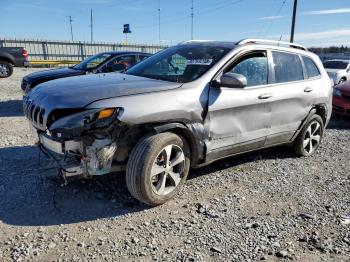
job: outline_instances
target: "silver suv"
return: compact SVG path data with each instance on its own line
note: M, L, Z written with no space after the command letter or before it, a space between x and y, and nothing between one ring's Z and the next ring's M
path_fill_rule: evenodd
M298 156L311 156L319 146L326 126L330 119L332 106L332 84L318 57L297 44L251 39L236 42L190 41L163 50L130 69L124 74L105 74L80 76L46 82L34 89L24 100L24 112L38 134L40 148L58 163L64 178L77 175L88 176L104 175L116 171L126 170L126 180L130 193L139 200L151 205L159 205L174 197L186 180L190 167L200 167L222 158L277 145L292 145Z

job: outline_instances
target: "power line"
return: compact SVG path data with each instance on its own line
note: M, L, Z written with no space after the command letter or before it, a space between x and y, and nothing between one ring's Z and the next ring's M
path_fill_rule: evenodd
M286 3L286 0L283 0L283 1L276 13L273 15L277 17L278 16L279 16L282 10ZM271 20L266 29L264 36L266 36L269 30L273 24L275 20Z
M198 14L203 14L209 12L214 12L220 9L225 8L231 5L237 4L246 0L238 0L234 1L230 0L227 4L227 0L220 3L222 3L226 2L226 3L222 5L218 5L215 7L209 8L199 9L199 11L196 11L196 16L200 15ZM185 15L183 16L170 18L168 19L162 20L162 25L167 24L175 23L189 19L191 19L192 18L187 15ZM158 24L147 24L139 26L134 26L134 28L140 28L138 29L145 28L146 28L158 26Z

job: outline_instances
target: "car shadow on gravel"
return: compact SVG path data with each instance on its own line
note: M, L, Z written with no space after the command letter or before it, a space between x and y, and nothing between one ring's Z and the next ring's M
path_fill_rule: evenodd
M149 207L132 198L126 187L125 178L124 174L115 174L108 176L98 177L91 179L81 179L70 182L67 186L62 186L63 181L57 175L57 168L41 154L40 164L38 159L39 153L38 149L33 146L25 146L19 147L0 148L0 220L9 225L26 226L42 226L68 224L103 219L114 218L135 212L145 210Z
M1 101L0 104L0 117L14 117L23 116L22 101L23 100L10 100L6 101Z

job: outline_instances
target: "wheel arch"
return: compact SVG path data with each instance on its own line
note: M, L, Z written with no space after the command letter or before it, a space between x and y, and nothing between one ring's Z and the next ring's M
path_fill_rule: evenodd
M313 105L309 112L300 125L297 131L292 138L291 141L294 141L297 137L305 125L314 114L315 114L319 115L322 119L324 123L324 125L326 125L327 119L327 108L325 104L317 104Z
M14 65L14 61L9 57L1 55L0 56L0 61L4 61L9 63L13 65Z
M158 134L158 133L171 132L176 134L180 136L185 139L190 149L191 158L191 166L194 166L202 159L203 155L203 148L202 144L196 136L185 123L175 122L173 123L169 123L158 125L151 126L154 131L154 132Z

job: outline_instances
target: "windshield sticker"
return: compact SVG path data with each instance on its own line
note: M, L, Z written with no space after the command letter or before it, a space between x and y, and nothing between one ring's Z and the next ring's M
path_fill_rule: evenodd
M213 59L194 59L190 60L187 60L187 65L210 65L212 63Z

